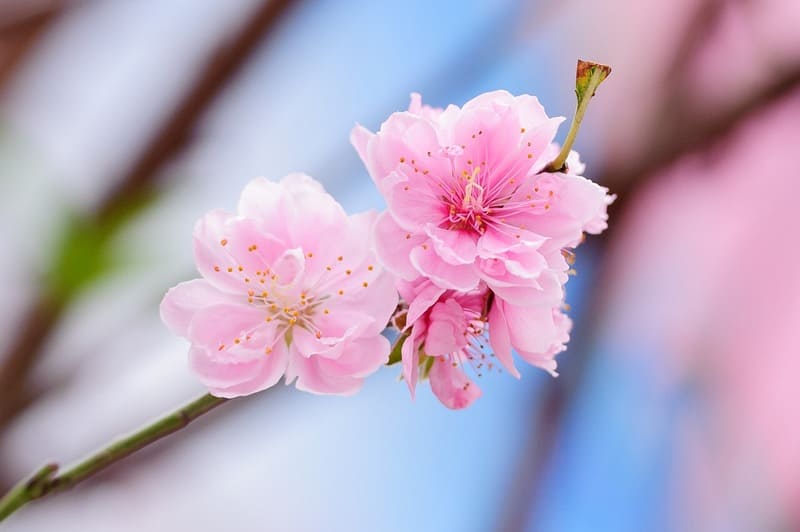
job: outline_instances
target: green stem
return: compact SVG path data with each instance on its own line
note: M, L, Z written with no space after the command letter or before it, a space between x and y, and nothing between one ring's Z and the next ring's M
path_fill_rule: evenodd
M556 158L545 167L544 172L559 172L564 170L566 161L575 141L583 119L594 92L607 75L601 68L594 68L589 78L588 83L582 93L578 92L578 105L566 138L559 154Z
M410 334L408 332L404 332L399 334L391 348L389 358L386 365L390 366L395 364L401 362L402 358L402 348L403 344Z
M115 441L64 472L58 474L58 464L48 464L37 471L28 479L22 481L12 488L0 501L0 521L2 521L21 507L34 500L59 492L67 490L98 473L104 469L156 441L185 427L194 420L228 400L206 394L130 435Z

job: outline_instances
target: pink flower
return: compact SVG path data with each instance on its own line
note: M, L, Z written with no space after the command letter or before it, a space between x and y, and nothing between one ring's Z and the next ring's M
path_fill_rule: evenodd
M288 384L296 379L297 389L324 394L353 394L359 389L364 378L388 360L389 343L381 334L398 301L393 278L377 264L370 242L375 213L366 213L348 217L339 204L311 177L293 173L277 183L261 178L248 183L241 196L238 215L214 210L197 222L194 232L194 250L197 267L203 278L181 283L167 293L161 305L161 317L171 330L191 341L189 357L191 367L213 394L224 397L247 395L268 388L285 375Z
M442 289L426 279L419 278L413 282L399 281L398 287L403 299L408 302L405 331L408 336L402 347L403 375L413 396L420 376L429 378L432 391L445 406L455 409L465 408L481 395L481 391L468 374L478 377L496 368L495 358L512 376L521 377L513 362L512 348L527 362L543 369L556 376L556 355L565 349L572 321L556 307L544 306L519 307L492 296L484 284L472 292L460 292Z
M485 321L483 315L488 293L485 287L466 293L442 289L429 281L421 278L412 283L399 281L398 287L404 300L410 303L406 317L406 329L408 336L402 347L403 376L413 397L420 376L429 378L432 391L445 406L452 409L465 408L481 395L481 391L466 373L467 369L479 376L484 365L488 371L492 365L484 351L485 337Z
M574 173L583 168L573 155L569 173L539 173L558 150L552 142L562 118L549 118L535 97L498 91L480 95L460 108L452 105L441 111L422 105L418 95L414 95L408 112L393 113L375 134L358 125L351 134L352 142L389 206L376 225L378 256L388 269L409 282L422 275L446 290L471 291L484 281L498 296L516 304L529 305L535 300L560 302L568 268L560 250L578 245L584 232L598 232L605 228L606 208L612 199L605 189Z

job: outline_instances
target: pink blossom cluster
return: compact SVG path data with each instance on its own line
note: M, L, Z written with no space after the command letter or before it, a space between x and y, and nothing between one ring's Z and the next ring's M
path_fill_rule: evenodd
M236 214L215 210L200 219L194 229L194 256L201 278L180 284L169 291L161 304L162 319L174 332L190 341L189 365L210 392L223 398L247 395L272 386L282 379L314 394L355 394L367 376L389 361L391 346L382 333L390 321L401 326L399 342L404 377L413 395L418 379L429 379L434 394L449 408L465 408L482 394L472 378L500 365L518 378L511 349L528 362L555 374L555 355L565 348L571 323L562 310L572 252L586 233L598 233L606 227L606 207L613 199L605 189L580 176L583 166L573 152L564 172L543 171L560 150L552 141L562 118L549 118L535 97L498 91L481 95L460 108L452 105L443 110L423 106L415 93L408 111L392 114L375 134L357 125L350 137L388 206L386 212L349 215L314 179L294 173L277 182L257 178L243 190Z
M376 249L380 262L399 279L398 288L408 307L404 328L408 337L402 348L403 375L412 393L420 376L429 378L434 393L448 408L465 408L482 393L468 374L478 375L494 366L493 357L511 374L520 377L512 359L512 348L527 362L556 374L555 355L566 348L571 322L562 311L572 252L586 233L598 233L606 228L606 209L613 199L608 190L579 175L585 169L573 152L565 170L545 173L545 166L560 152L553 140L562 118L549 118L536 97L497 91L478 96L461 107L451 105L442 110L423 105L420 96L413 93L408 111L393 113L375 134L358 125L351 134L352 142L389 207L379 216L376 227Z

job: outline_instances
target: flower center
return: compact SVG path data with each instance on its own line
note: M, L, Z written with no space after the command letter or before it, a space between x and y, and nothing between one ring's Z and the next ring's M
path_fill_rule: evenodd
M450 203L448 220L450 229L471 229L482 234L485 230L485 217L490 213L489 208L485 206L485 189L478 181L480 167L475 167L472 173L464 176L465 182L464 187L460 194L455 195L449 202Z

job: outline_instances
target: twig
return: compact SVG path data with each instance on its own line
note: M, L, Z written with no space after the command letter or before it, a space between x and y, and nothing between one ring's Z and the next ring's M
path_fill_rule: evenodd
M58 464L47 464L34 473L30 478L22 481L12 488L0 501L0 521L2 521L29 502L69 489L141 449L185 427L194 420L228 400L207 394L199 398L137 431L110 444L69 469L59 474Z
M193 88L167 120L164 126L152 140L139 159L99 206L93 222L97 224L109 223L133 199L140 197L157 174L158 169L171 160L187 142L193 129L215 98L238 71L258 45L292 4L294 0L265 0L234 39L221 44L201 73ZM49 294L42 293L21 320L19 330L23 331L0 358L0 433L14 416L29 402L28 377L51 330L58 323L61 312L71 301L54 304ZM25 334L32 329L37 334Z

